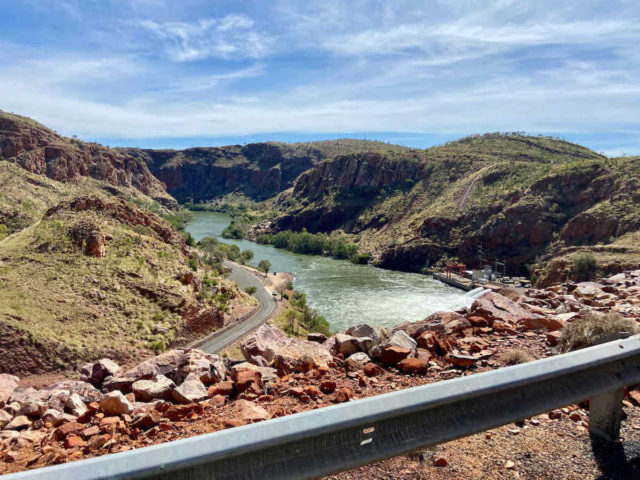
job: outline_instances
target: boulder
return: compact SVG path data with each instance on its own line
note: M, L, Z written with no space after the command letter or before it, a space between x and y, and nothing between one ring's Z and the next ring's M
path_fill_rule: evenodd
M263 324L253 333L248 336L241 344L241 352L248 361L253 356L261 356L271 363L275 358L275 351L277 347L286 345L288 340L286 336L277 328L267 324Z
M46 424L48 423L55 427L56 427L65 421L63 413L55 409L47 409L42 416L42 421Z
M497 293L515 302L520 298L520 295L516 289L511 287L504 287L497 290Z
M238 370L247 370L245 369L254 370L260 372L263 384L273 381L277 379L277 369L270 367L263 367L252 364L247 362L242 363L238 364L231 367L231 372L232 378Z
M69 397L70 392L66 390L57 390L52 393L47 402L48 407L59 411L60 412L64 412L66 403Z
M153 380L138 380L132 384L132 390L137 401L147 402L159 399L167 400L171 398L171 392L175 387L175 383L164 375L159 375Z
M295 371L305 373L310 371L317 367L315 361L312 356L308 355L303 355L302 357L298 358L295 367Z
M17 415L21 416L25 415L34 418L40 418L44 412L48 409L47 403L41 400L37 400L33 401L29 401L22 404L20 409L17 413Z
M370 362L370 357L366 353L362 352L356 352L348 357L346 360L346 364L352 368L358 368Z
M431 316L423 320L415 322L404 322L394 327L391 332L392 335L399 331L404 331L412 338L416 338L426 331L430 331L439 332L444 334L445 330L444 322L439 318L431 318Z
M4 373L0 374L0 408L2 408L5 404L10 399L11 395L18 386L20 381L18 377Z
M193 373L206 385L222 381L226 379L226 367L222 358L217 355L206 353L200 350L192 350L184 351L180 363L180 378L176 380L179 383Z
M334 336L334 346L331 352L334 355L342 354L346 357L361 350L356 341L355 337L345 334L339 333Z
M350 326L345 332L345 334L350 335L354 337L366 337L371 339L374 346L382 342L388 337L388 333L386 328L379 326L374 326L366 324L359 324L361 325Z
M308 334L307 339L309 341L322 344L323 343L327 340L327 336L321 333L313 332Z
M134 407L120 391L112 391L105 395L99 404L106 414L111 415L128 415L132 413Z
M369 351L369 355L374 358L381 358L385 349L392 347L396 347L409 350L410 352L417 347L416 341L412 338L403 330L396 330L388 340L374 347Z
M4 410L0 410L0 431L6 425L13 419L13 416Z
M566 323L559 318L554 316L537 316L531 317L526 319L522 324L524 330L539 330L556 331L561 330Z
M408 357L411 353L410 349L400 347L392 345L387 345L382 348L381 354L380 358L382 363L386 365L396 365L402 360Z
M235 401L232 414L244 423L251 423L266 420L271 418L271 414L257 404L247 400L240 399Z
M57 382L50 387L53 390L65 390L72 394L78 394L84 403L90 403L95 401L100 402L103 396L102 392L89 383L79 380L64 380Z
M94 363L91 369L91 375L88 380L93 385L97 387L101 386L104 380L108 377L116 377L122 373L122 368L115 362L107 358L104 358Z
M505 297L494 292L489 292L475 300L471 307L470 316L478 316L486 319L491 324L496 321L500 321L505 323L509 323L513 325L519 323L533 315L516 303Z
M68 398L65 404L65 410L69 412L72 415L78 417L86 413L88 409L80 395L76 393L72 393Z
M425 319L427 331L441 331L440 325L444 325L444 333L447 334L457 333L472 326L468 320L461 314L454 312L448 312L440 311L431 315Z
M30 418L24 415L19 415L11 420L8 424L4 426L4 430L19 430L24 429L31 426L33 422Z
M195 403L204 400L208 397L207 389L197 376L191 374L183 383L172 391L172 395L175 400L180 403Z
M262 380L260 372L255 370L247 369L245 370L237 370L234 372L235 390L238 395L248 391L254 394L259 395L263 393L262 384Z
M264 358L270 361L274 361L277 356L283 361L295 368L298 359L306 354L312 358L316 365L326 367L333 358L330 352L322 345L312 342L291 338L284 344L274 344L268 347L265 351Z

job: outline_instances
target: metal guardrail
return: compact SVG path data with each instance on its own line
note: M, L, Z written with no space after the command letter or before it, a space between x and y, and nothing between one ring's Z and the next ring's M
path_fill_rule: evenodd
M640 382L640 336L629 338L529 363L422 386L200 436L140 449L6 476L3 480L83 479L92 480L111 478L126 479L274 479L313 478L351 468L490 429L570 404L590 399L590 428L592 432L613 437L618 435L622 413L622 388Z

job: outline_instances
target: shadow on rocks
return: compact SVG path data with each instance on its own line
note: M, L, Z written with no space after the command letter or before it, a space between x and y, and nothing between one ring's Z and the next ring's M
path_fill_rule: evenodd
M625 480L640 479L640 442L635 441L621 442L617 442L603 439L592 435L591 440L591 444L594 457L601 473L596 480Z

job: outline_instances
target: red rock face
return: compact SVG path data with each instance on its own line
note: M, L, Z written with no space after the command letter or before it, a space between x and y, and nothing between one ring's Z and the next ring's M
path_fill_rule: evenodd
M0 159L5 159L18 164L25 169L33 173L41 174L58 181L71 182L81 177L89 177L108 182L116 186L133 187L148 195L162 194L165 188L150 172L145 162L130 155L93 143L87 143L63 137L41 125L16 115L2 114L0 118Z

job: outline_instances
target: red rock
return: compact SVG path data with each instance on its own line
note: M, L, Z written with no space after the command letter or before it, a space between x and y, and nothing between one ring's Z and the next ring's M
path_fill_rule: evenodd
M476 299L472 305L470 310L471 316L476 316L484 318L491 323L497 321L514 324L518 323L526 319L531 317L531 313L526 310L516 303L509 299L501 295L494 292L489 292Z
M253 402L245 400L237 400L234 404L233 413L242 421L246 423L250 423L265 420L271 418L271 414L263 408Z
M116 425L120 421L120 417L111 416L113 417L106 417L100 420L100 426L102 427L112 425Z
M336 400L339 402L346 402L353 398L355 394L351 388L347 387L343 387L339 389L338 389L336 393Z
M137 428L141 430L146 430L150 429L154 427L159 423L160 419L159 415L153 412L138 415L132 422L131 425L132 428Z
M82 437L87 438L91 437L100 433L99 427L96 425L89 427L81 431L80 434Z
M212 385L208 390L208 394L211 398L217 395L228 396L232 395L234 390L234 386L233 382L229 381L225 381Z
M387 346L382 349L381 360L383 364L392 365L396 365L402 360L407 357L411 354L411 350L395 346Z
M548 417L551 419L558 419L562 418L563 414L564 413L560 410L554 410L548 413Z
M65 449L66 448L71 448L82 447L86 446L86 442L81 438L78 436L72 434L68 436L67 436L64 442Z
M335 390L337 386L336 382L332 380L324 380L321 384L320 389L325 393L329 394L335 391Z
M575 422L580 422L583 420L582 415L581 416L579 412L573 411L569 416L570 419Z
M446 467L448 464L448 460L446 457L439 455L434 455L433 458L433 464L438 467Z
M559 331L551 331L553 332L548 332L546 335L546 339L549 344L549 345L553 346L557 345L561 336L561 332Z
M489 322L485 319L483 317L475 316L470 316L466 318L472 326L477 327L485 327L489 326Z
M481 359L481 357L453 354L448 354L445 358L446 361L452 364L460 367L467 368L472 366Z
M234 372L234 377L236 381L235 388L236 393L239 394L249 391L257 395L264 393L261 386L261 379L262 377L260 372L253 370L242 370Z
M369 363L364 366L364 372L366 376L370 377L374 377L384 373L384 371L381 367L377 365L372 363Z
M313 398L317 398L323 396L321 391L315 386L311 385L304 388L304 393L309 396Z
M54 432L54 436L58 441L62 440L72 433L74 434L82 431L85 427L81 424L77 422L69 422L64 424L57 428Z
M428 366L427 361L419 358L405 358L398 363L398 367L403 373L407 374L411 374L426 373Z
M106 444L111 438L111 434L104 434L100 435L93 436L88 440L86 448L91 451L96 450L100 448Z

